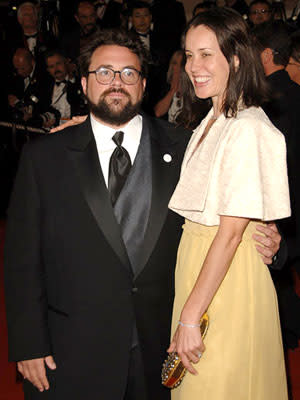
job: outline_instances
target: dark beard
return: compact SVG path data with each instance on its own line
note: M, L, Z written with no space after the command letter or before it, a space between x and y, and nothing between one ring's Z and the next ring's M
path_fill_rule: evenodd
M89 108L92 114L98 119L111 125L120 126L125 124L128 122L139 113L142 101L142 100L134 104L132 103L130 97L128 102L121 111L113 111L107 103L103 95L99 100L97 104L92 102L87 96ZM126 94L126 93L121 90L114 90L115 93L121 91Z
M97 30L97 26L94 24L88 24L83 28L81 33L81 37L86 38L93 35Z

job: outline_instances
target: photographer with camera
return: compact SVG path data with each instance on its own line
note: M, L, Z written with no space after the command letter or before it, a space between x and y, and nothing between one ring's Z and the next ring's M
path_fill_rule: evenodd
M69 61L60 50L53 50L46 53L45 60L48 72L51 77L51 82L48 86L44 94L45 98L50 106L54 108L60 112L60 123L62 123L74 116L79 115L86 115L88 112L87 103L84 96L79 78L70 72Z
M30 126L39 127L51 127L57 125L60 117L60 113L52 107L48 107L44 94L46 89L49 85L49 76L44 72L39 69L30 51L24 48L18 48L14 54L13 59L13 65L16 72L12 78L9 86L8 95L9 117L13 122L25 123Z

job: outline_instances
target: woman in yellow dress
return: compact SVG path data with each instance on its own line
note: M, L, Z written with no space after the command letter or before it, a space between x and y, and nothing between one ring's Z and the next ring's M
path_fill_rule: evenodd
M212 99L212 109L193 134L184 158L180 180L168 206L186 219L177 259L171 345L168 352L177 351L188 371L180 386L172 391L172 400L287 400L286 378L276 294L269 271L258 255L252 237L257 221L270 221L287 217L290 213L285 141L283 136L272 124L259 105L265 100L267 89L261 64L243 19L231 9L213 9L200 14L192 20L187 28L185 38L186 70L196 97ZM200 317L207 311L210 321L207 335L202 342L199 326Z

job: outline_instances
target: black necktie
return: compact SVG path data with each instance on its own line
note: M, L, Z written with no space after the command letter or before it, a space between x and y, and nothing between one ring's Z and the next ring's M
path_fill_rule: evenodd
M108 189L109 190L112 204L114 206L123 187L125 183L131 167L131 160L129 155L126 149L122 145L123 140L124 136L124 132L118 130L114 135L112 139L117 146L111 156L109 166Z
M146 34L142 33L138 33L139 36L146 38L149 36L149 33L144 33Z
M61 80L63 81L56 81L55 84L56 86L60 86L60 84L65 84L68 82L65 80Z
M33 38L37 38L38 33L37 33L30 35L25 35L27 34L24 35L26 39Z

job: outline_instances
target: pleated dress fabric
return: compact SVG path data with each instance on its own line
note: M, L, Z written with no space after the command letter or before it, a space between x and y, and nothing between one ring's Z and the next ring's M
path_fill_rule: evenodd
M276 294L269 271L258 254L252 236L255 231L256 222L250 222L244 233L242 242L239 246L229 269L207 311L210 319L208 331L204 341L206 348L198 364L193 364L199 374L195 376L188 372L180 386L172 391L172 400L288 400L286 382L285 367ZM207 253L219 226L207 226L186 220L178 252L175 281L175 296L172 327L172 336L176 330L181 311L196 281Z

